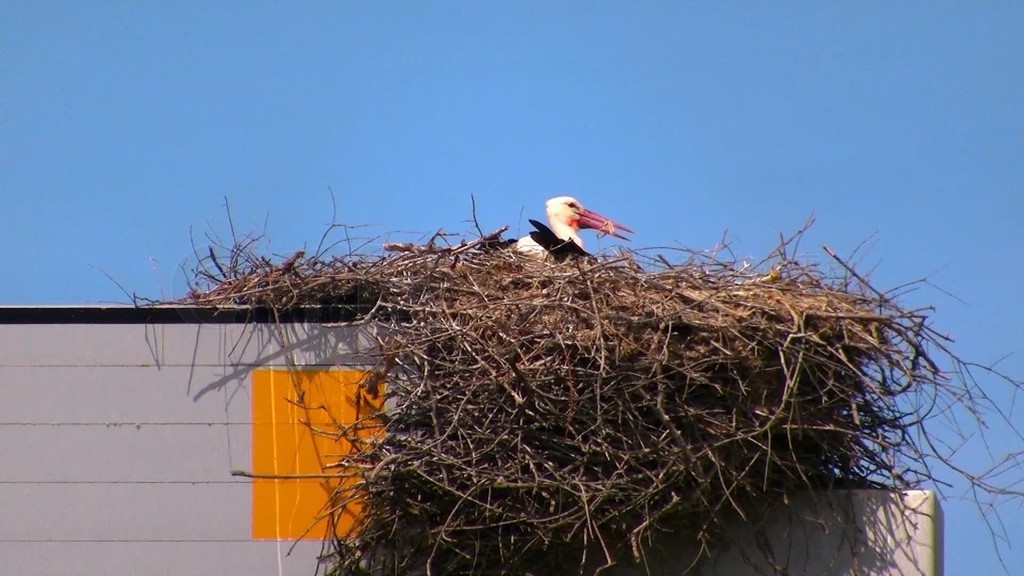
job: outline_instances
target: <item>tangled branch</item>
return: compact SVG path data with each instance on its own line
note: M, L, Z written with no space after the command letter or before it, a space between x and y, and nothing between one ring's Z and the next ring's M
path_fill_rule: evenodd
M188 301L201 305L248 305L280 309L310 305L343 307L353 312L353 322L376 328L381 360L373 382L385 381L390 409L372 419L387 430L338 466L364 470L358 488L335 494L334 510L355 498L366 503L356 537L333 542L337 574L561 574L638 558L654 532L670 528L710 547L721 540L726 523L737 518L753 522L799 492L847 488L909 488L941 481L931 467L939 458L921 424L936 413L965 403L965 382L942 370L931 355L948 352L946 339L929 327L928 310L905 310L835 255L837 265L831 272L793 259L785 240L770 260L751 267L690 253L680 262L633 253L599 261L539 262L497 248L501 231L455 245L390 245L388 256L307 257L300 253L278 265L244 250L197 272Z

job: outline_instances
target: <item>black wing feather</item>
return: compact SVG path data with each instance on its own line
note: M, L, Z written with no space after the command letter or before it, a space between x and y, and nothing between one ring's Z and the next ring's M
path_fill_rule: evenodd
M481 249L484 251L489 251L510 249L514 247L518 241L517 239L505 239L497 238L499 239L486 240L481 243Z
M528 235L539 245L545 249L558 261L562 261L570 257L588 257L591 255L571 240L560 239L548 226L536 220L530 219L529 222L537 229Z

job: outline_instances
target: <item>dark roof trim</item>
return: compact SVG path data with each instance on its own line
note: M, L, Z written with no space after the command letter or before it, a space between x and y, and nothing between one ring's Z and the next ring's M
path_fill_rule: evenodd
M276 314L268 308L213 308L177 305L141 307L112 305L108 306L0 306L0 324L227 324L250 323L335 323L355 320L359 315L355 309L343 306L301 307L284 310Z

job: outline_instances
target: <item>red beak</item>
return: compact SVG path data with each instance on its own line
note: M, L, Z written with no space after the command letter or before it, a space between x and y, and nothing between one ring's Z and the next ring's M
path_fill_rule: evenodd
M579 214L579 219L578 224L580 228L587 228L596 230L601 233L610 235L627 241L631 239L623 235L618 231L633 233L633 230L626 226L613 221L601 215L584 208Z

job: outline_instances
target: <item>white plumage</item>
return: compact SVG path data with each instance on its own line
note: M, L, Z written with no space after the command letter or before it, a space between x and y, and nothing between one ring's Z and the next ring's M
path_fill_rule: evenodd
M583 241L579 234L580 229L587 228L622 239L629 240L618 231L632 232L631 229L592 211L585 209L579 201L569 195L548 199L545 210L548 223L548 228L535 221L530 221L537 230L519 239L514 246L517 251L531 257L544 260L552 258L560 260L572 255L586 255Z

